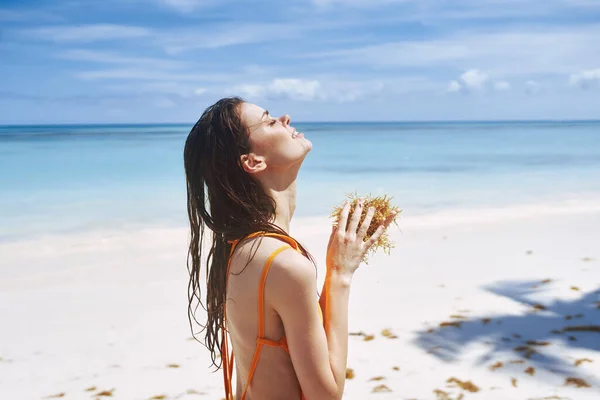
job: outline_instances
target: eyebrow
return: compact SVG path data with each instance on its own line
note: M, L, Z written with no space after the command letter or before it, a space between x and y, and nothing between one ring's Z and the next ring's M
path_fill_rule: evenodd
M261 120L263 119L265 115L268 116L269 116L269 111L267 110L265 110L261 116Z

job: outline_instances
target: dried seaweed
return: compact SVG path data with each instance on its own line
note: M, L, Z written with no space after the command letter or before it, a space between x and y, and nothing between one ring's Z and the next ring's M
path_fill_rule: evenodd
M535 372L535 368L533 367L528 367L524 372L532 376L534 376Z
M353 379L355 378L355 374L353 369L349 368L347 368L346 371L346 379Z
M208 393L205 392L201 392L197 391L194 389L188 389L186 392L186 394L191 394L204 395Z
M583 332L595 332L600 333L600 325L588 325L586 326L575 326L567 327L563 328L563 331L572 332L576 331Z
M370 341L375 339L375 336L373 335L369 335L365 336L363 340L366 341Z
M393 218L392 222L397 226L396 218L398 218L399 214L402 210L391 205L392 197L388 197L387 195L374 197L369 194L364 198L363 208L360 219L359 226L364 220L370 207L374 208L374 214L364 239L365 241L371 237L376 231L394 211L399 212ZM362 261L368 264L368 257L379 249L382 249L388 256L395 245L390 239L387 232L384 232L368 251ZM351 204L349 218L353 213L357 205L360 198L356 193L352 194L346 194L347 199ZM345 203L334 207L330 217L334 219L334 225L337 226Z
M567 377L565 381L565 386L575 386L579 388L590 388L591 386L584 380L580 378L571 377Z
M112 389L108 391L102 391L93 395L96 397L112 397L115 390L116 389Z
M494 371L502 367L503 367L503 363L499 361L497 362L491 366L490 365L490 370Z
M462 381L456 378L452 377L447 380L448 383L454 383L460 387L462 389L471 392L477 392L481 389L474 384L470 381Z
M63 392L61 393L59 393L54 395L50 395L45 398L61 398L65 396L65 393Z
M390 339L394 339L399 338L394 334L392 333L390 329L384 329L383 331L382 329L381 335L385 337Z
M537 352L536 350L528 346L519 346L515 348L514 347L514 351L519 352L524 352L523 356L528 359L532 357L531 356Z
M392 390L388 387L385 385L383 384L373 388L372 392L375 393L381 393L388 392L392 392Z
M526 342L527 345L536 346L546 346L551 345L551 343L546 341L540 341L530 340Z
M445 327L453 327L460 328L462 324L462 322L458 321L454 321L450 322L443 322L439 324L440 328Z
M511 382L512 386L516 388L517 386L517 379L515 378L511 378Z
M350 331L349 336L366 336L366 334L362 331L358 331L360 332L351 332Z
M385 377L381 376L375 376L377 377L370 378L369 381L380 381L385 379Z
M582 358L584 359L577 359L575 362L575 366L578 366L585 362L593 363L593 360L586 358Z

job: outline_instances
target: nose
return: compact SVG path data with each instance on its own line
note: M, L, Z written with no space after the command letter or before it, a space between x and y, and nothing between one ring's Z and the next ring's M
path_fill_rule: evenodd
M281 123L285 126L288 126L290 123L291 119L289 115L285 114L286 115L282 115L280 118Z

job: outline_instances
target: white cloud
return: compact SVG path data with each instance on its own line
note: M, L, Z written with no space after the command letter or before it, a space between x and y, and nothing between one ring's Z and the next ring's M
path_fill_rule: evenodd
M210 91L208 88L200 87L194 82L153 81L143 82L135 81L137 82L125 82L103 84L103 88L113 93L117 93L121 96L137 96L141 98L152 98L158 96L173 99L190 99L204 94Z
M500 91L505 91L510 90L511 86L509 82L505 81L498 81L494 83L494 86L495 90Z
M371 67L396 69L405 67L414 68L420 67L435 68L462 68L466 65L477 65L492 75L511 76L520 76L532 74L563 74L582 69L591 64L600 64L600 52L589 50L597 48L600 35L600 24L577 27L561 28L526 29L501 32L469 31L460 31L443 38L428 40L413 40L385 43L313 54L308 57L331 59L341 64L352 65L367 65Z
M149 68L139 68L134 67L130 68L122 68L95 70L77 72L75 76L80 79L85 80L110 80L155 81L178 82L192 81L201 82L224 82L232 80L232 74L220 73L196 73L160 70Z
M56 55L60 58L77 61L81 61L111 64L124 64L132 66L137 65L143 65L151 67L154 69L163 69L182 68L188 66L189 63L173 60L166 58L147 57L125 56L118 54L106 52L81 49L73 49L58 54Z
M344 6L367 7L371 7L383 4L406 3L414 2L414 0L311 0L313 4L319 7L327 7L337 5Z
M569 79L569 82L571 85L580 87L584 89L590 88L591 86L596 85L600 86L600 68L596 69L583 71L578 73L572 74Z
M158 99L153 102L154 106L158 108L165 109L170 109L176 106L176 103L171 99L165 98L161 98L163 99Z
M168 7L180 12L185 13L193 12L199 8L207 5L211 5L215 3L214 1L200 0L158 0L161 4Z
M461 89L461 85L458 81L454 80L448 84L447 92L459 92Z
M168 32L164 32L156 36L155 43L164 48L170 54L177 54L187 51L206 48L212 49L243 44L270 42L275 38L278 40L294 38L300 38L311 28L308 26L298 26L290 27L290 24L282 23L239 23L235 24L223 24L209 29L177 30Z
M278 78L265 85L249 84L238 85L232 90L242 94L242 96L253 98L271 98L307 101L315 100L319 99L321 83L316 80L306 80L289 78L285 79Z
M535 94L541 91L541 85L535 81L534 80L530 80L526 82L526 88L525 90L527 94Z
M325 80L327 81L289 78L287 79L275 79L268 83L264 84L244 84L236 86L228 92L245 97L259 99L284 99L304 101L329 101L337 103L353 102L368 98L373 98L379 96L385 89L389 89L390 83L386 83L379 81Z
M70 42L85 43L105 40L124 39L130 39L150 36L151 32L147 29L142 27L110 24L93 24L89 25L68 26L62 25L41 27L22 31L25 35L41 40L57 42Z
M378 97L380 95L385 91L391 91L392 87L392 82L372 81L348 81L328 81L324 88L324 99L340 103L352 102L370 98Z
M270 86L270 92L274 94L275 96L299 100L314 100L318 97L320 86L320 82L315 80L285 79L275 79Z
M478 69L470 69L465 72L460 76L458 80L454 80L450 82L447 88L447 92L472 91L480 91L484 89L486 84L489 79L489 75L486 73Z
M263 97L265 95L266 91L264 86L256 84L242 84L234 87L232 90L236 95L241 95L242 97L257 98Z
M11 22L19 22L40 21L55 22L63 19L59 16L54 14L40 9L0 9L0 21Z
M477 69L472 69L467 71L461 75L460 79L464 84L467 88L475 90L482 90L489 78L488 74Z

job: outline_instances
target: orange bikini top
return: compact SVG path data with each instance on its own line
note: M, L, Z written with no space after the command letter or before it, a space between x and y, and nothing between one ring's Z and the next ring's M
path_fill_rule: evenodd
M293 239L287 236L281 234L266 232L255 232L243 238L231 241L232 245L227 268L226 283L226 288L231 265L231 257L239 242L243 239L247 239L261 235L277 238L287 243L287 245L282 246L275 250L269 257L263 267L258 293L258 335L254 354L247 381L242 395L240 400L244 400L259 361L261 351L263 346L280 347L289 354L289 350L285 335L278 341L274 341L264 338L264 297L265 285L268 273L273 260L278 254L290 247L300 252L300 248L297 242ZM233 349L229 354L229 343L228 339L226 307L224 305L224 314L222 332L222 342L223 368L225 391L225 400L234 400L234 396L232 388L232 378L234 359ZM323 320L322 309L318 307L321 318Z

